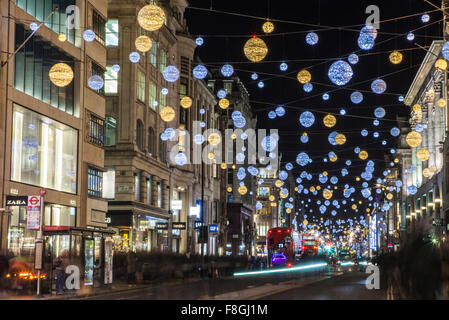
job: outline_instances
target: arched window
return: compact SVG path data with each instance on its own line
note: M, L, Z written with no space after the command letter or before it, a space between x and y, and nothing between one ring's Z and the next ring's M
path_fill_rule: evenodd
M141 120L137 120L136 131L136 143L139 150L143 150L143 124Z
M148 152L150 156L153 156L154 152L154 131L152 127L149 127L148 130Z

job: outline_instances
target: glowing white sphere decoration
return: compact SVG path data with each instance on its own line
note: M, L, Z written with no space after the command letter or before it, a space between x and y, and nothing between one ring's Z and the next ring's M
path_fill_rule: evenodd
M339 114L343 116L346 115L346 113L347 113L345 109L340 109L339 113L341 113Z
M163 88L162 87L161 92L163 95L167 95L168 93L168 89L167 88Z
M410 32L409 32L406 37L407 37L407 40L412 41L416 38L415 37L414 33Z
M444 58L444 59L449 60L449 41L447 42L443 45L442 52L442 54Z
M427 14L423 14L421 17L421 21L424 23L426 23L430 21L430 16Z
M277 140L275 139L271 136L267 136L263 138L261 142L261 146L265 151L270 152L274 150L276 148L277 144Z
M367 33L364 33L360 35L358 39L358 44L361 50L370 50L374 47L375 41L375 40L371 35Z
M338 86L343 86L347 84L352 78L353 74L353 71L350 65L346 62L342 60L338 60L332 64L328 72L329 80L330 78L331 82Z
M303 90L308 93L312 91L313 89L313 84L309 82L303 85Z
M315 120L315 118L312 112L308 111L304 111L306 112L301 113L299 120L300 124L305 127L307 128L312 126L314 124Z
M374 114L376 118L383 118L386 114L386 112L384 108L380 107L379 107L375 109Z
M329 143L334 146L336 146L339 144L336 141L336 137L339 133L335 131L329 134L328 139Z
M252 81L253 80L257 80L258 78L258 74L256 73L252 73L251 76Z
M330 96L328 93L324 93L322 96L322 99L325 101L329 100Z
M137 52L131 52L129 56L129 60L133 63L138 63L140 61L140 57L141 57L139 53Z
M205 139L203 135L202 134L198 134L193 137L193 142L198 145L200 145L204 143Z
M265 87L264 86L264 82L263 81L259 81L258 83L258 87L261 88Z
M165 67L162 73L164 78L167 82L176 82L179 78L179 70L175 67L176 66L170 65L166 67Z
M183 153L181 152L177 154L174 159L175 163L180 166L184 166L187 162L187 156Z
M361 132L361 135L365 137L370 133L365 129L364 128Z
M274 119L278 116L277 115L275 111L270 111L268 114L268 118L270 119Z
M88 83L89 87L94 90L100 90L104 85L104 81L102 77L98 75L94 75L89 78Z
M286 112L284 107L282 106L278 106L275 110L275 111L277 115L277 116L281 117L285 115Z
M312 162L312 161L306 152L301 152L301 153L297 155L296 162L301 166L305 166L310 163Z
M313 32L311 32L306 35L306 43L313 46L317 44L319 40L319 36L315 33Z
M220 99L224 99L226 96L227 95L225 90L224 89L220 89L217 93L217 97Z
M357 54L351 54L348 58L349 63L353 65L357 64L359 62L359 58Z
M350 97L351 101L355 104L359 104L360 103L363 101L363 94L361 92L355 91L357 92L353 92Z
M30 24L30 28L32 31L36 31L38 29L39 25L37 23L33 22Z
M280 64L280 69L281 71L285 71L289 68L288 67L287 63L283 62Z
M300 141L303 143L308 143L309 139L308 135L307 134L303 134L300 138Z
M200 65L195 66L192 72L194 77L198 79L203 79L207 76L208 72L207 68L203 65L199 64Z
M381 79L377 79L372 82L371 87L372 91L377 94L381 94L385 92L387 88L387 85L385 81Z
M95 32L92 30L88 29L83 32L83 39L87 42L91 42L95 40Z
M221 74L225 77L230 77L232 76L234 72L234 68L229 64L226 64L222 66L221 70Z
M360 35L364 35L365 34L370 35L374 40L378 37L377 36L378 33L376 28L375 28L371 25L366 25L361 29L360 34Z
M237 128L243 128L246 124L246 119L242 116L240 117L239 117L235 119L234 120L234 126Z
M111 68L112 71L117 73L119 72L121 68L120 69L120 65L116 64L114 64Z
M195 41L195 42L198 46L202 46L204 43L204 39L201 37L197 37Z

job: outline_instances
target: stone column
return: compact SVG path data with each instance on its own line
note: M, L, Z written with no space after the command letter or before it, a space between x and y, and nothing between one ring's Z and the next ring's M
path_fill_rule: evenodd
M146 203L148 204L147 189L147 180L148 172L144 171L141 171L141 202Z
M168 181L169 180L163 180L161 181L162 185L162 208L166 210L170 209L169 208L169 192L171 191L170 188Z
M158 191L157 187L159 180L159 179L157 176L153 175L151 177L152 183L151 188L152 186L151 195L152 193L152 198L151 205L156 206L157 206L158 195Z

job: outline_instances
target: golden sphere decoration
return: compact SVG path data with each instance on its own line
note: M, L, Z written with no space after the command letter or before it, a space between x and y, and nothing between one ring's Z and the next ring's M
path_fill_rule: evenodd
M214 146L218 145L221 141L221 137L220 134L213 132L215 133L211 133L208 138L208 142L212 145Z
M235 169L237 167L234 165L232 165L232 169Z
M287 192L288 193L284 193L283 194L282 189L279 194L281 198L285 199L286 198L288 197L289 193Z
M394 163L397 163L395 164L399 163L400 159L399 161L399 158L395 158L394 161Z
M269 201L271 201L271 202L275 200L275 199L274 195L270 195L269 197Z
M389 57L391 63L396 64L400 64L402 62L403 58L403 57L402 53L396 50L392 52Z
M275 202L271 202L270 204L272 207L276 207L277 205Z
M417 151L417 156L420 161L427 161L430 157L430 153L427 148L422 148Z
M299 190L297 186L296 188L295 186L294 191L298 191Z
M292 210L289 208L287 208L286 211L286 213L289 213L287 214L291 213Z
M162 120L166 122L168 122L172 121L175 117L175 111L172 107L168 106L166 106L160 110L160 115Z
M331 128L335 126L336 124L336 118L332 114L328 114L323 118L323 122L326 127Z
M418 113L422 111L422 107L418 104L415 104L412 108L412 110L416 113Z
M321 189L321 186L317 186L316 189L318 191L322 190Z
M437 103L438 107L442 108L446 107L447 103L445 99L443 98L442 98L438 100Z
M366 212L369 213L370 211L369 207L368 209L367 207Z
M392 200L393 198L393 194L392 193L388 193L386 196L387 200Z
M222 109L227 109L229 107L230 103L230 101L228 99L224 98L222 99L220 99L219 102L219 107Z
M221 163L221 169L224 169L222 170L227 169L227 164L225 163Z
M306 220L304 220L303 223L303 225L307 226L308 225L308 221Z
M324 189L323 192L323 197L327 200L331 199L333 195L332 193L333 192L327 189Z
M427 168L423 170L423 176L427 178L429 178L432 174L429 168Z
M316 188L313 186L312 185L309 189L309 191L313 193L314 191L315 193Z
M357 176L356 179L356 181L360 181L360 177Z
M152 46L152 41L149 37L145 35L140 35L142 36L137 37L135 41L135 46L137 50L143 52L149 52Z
M275 186L279 188L283 186L284 182L283 181L278 179L278 180L275 181Z
M301 84L305 84L311 81L312 77L310 72L308 70L302 69L304 70L299 71L297 75L297 79Z
M356 210L357 209L357 205L355 204L353 204L352 207L353 210Z
M435 68L441 71L445 71L447 69L448 65L446 60L442 59L438 59L435 63Z
M238 189L239 194L244 195L247 193L247 187L243 185L244 186L240 186Z
M211 153L208 153L208 159L211 160L215 158L215 154L213 152L209 152Z
M430 167L429 168L432 173L434 173L438 170L437 169L435 165L433 165Z
M322 174L324 175L322 176L328 176L328 172L326 171L325 170Z
M65 42L67 39L66 35L63 33L62 33L58 35L58 40L61 42Z
M165 13L163 9L156 5L145 5L139 12L137 18L139 25L144 29L148 31L155 31L161 28L165 21L166 17Z
M227 190L227 192L230 192L228 193L232 192L232 187L228 187Z
M49 71L49 77L51 82L56 86L61 87L65 87L71 83L74 77L74 75L73 71L70 66L64 63L58 63L54 65L53 65Z
M231 136L231 137L234 141L237 137L237 135L233 133Z
M268 21L266 21L262 26L263 31L266 33L272 33L274 30L274 24L272 22Z
M417 147L422 143L422 135L414 130L407 134L406 139L407 144L412 148Z
M190 108L192 106L193 102L191 98L187 96L184 96L180 101L181 108L182 107L186 109Z
M339 145L341 145L345 144L347 140L346 141L346 136L343 134L339 134L335 137L335 142Z
M363 150L361 151L360 151L359 155L358 155L361 160L366 160L368 157L368 152L364 150Z
M338 160L338 156L336 154L335 157L330 158L331 163L332 162L336 162Z
M248 40L245 44L243 49L245 55L250 61L255 62L259 62L263 60L266 56L268 52L268 48L266 44L262 39L255 36L254 36Z

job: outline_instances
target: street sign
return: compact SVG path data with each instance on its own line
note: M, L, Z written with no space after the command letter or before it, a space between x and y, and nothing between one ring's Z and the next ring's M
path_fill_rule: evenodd
M40 270L43 269L43 249L44 251L43 241L42 239L38 239L36 240L35 241L35 260L34 267L36 270Z
M28 196L6 196L6 206L27 206L28 204Z
M41 200L40 196L28 196L28 200L27 221L27 229L32 230L40 230L40 210Z
M186 229L186 223L184 222L172 222L172 229L186 230L184 229Z

